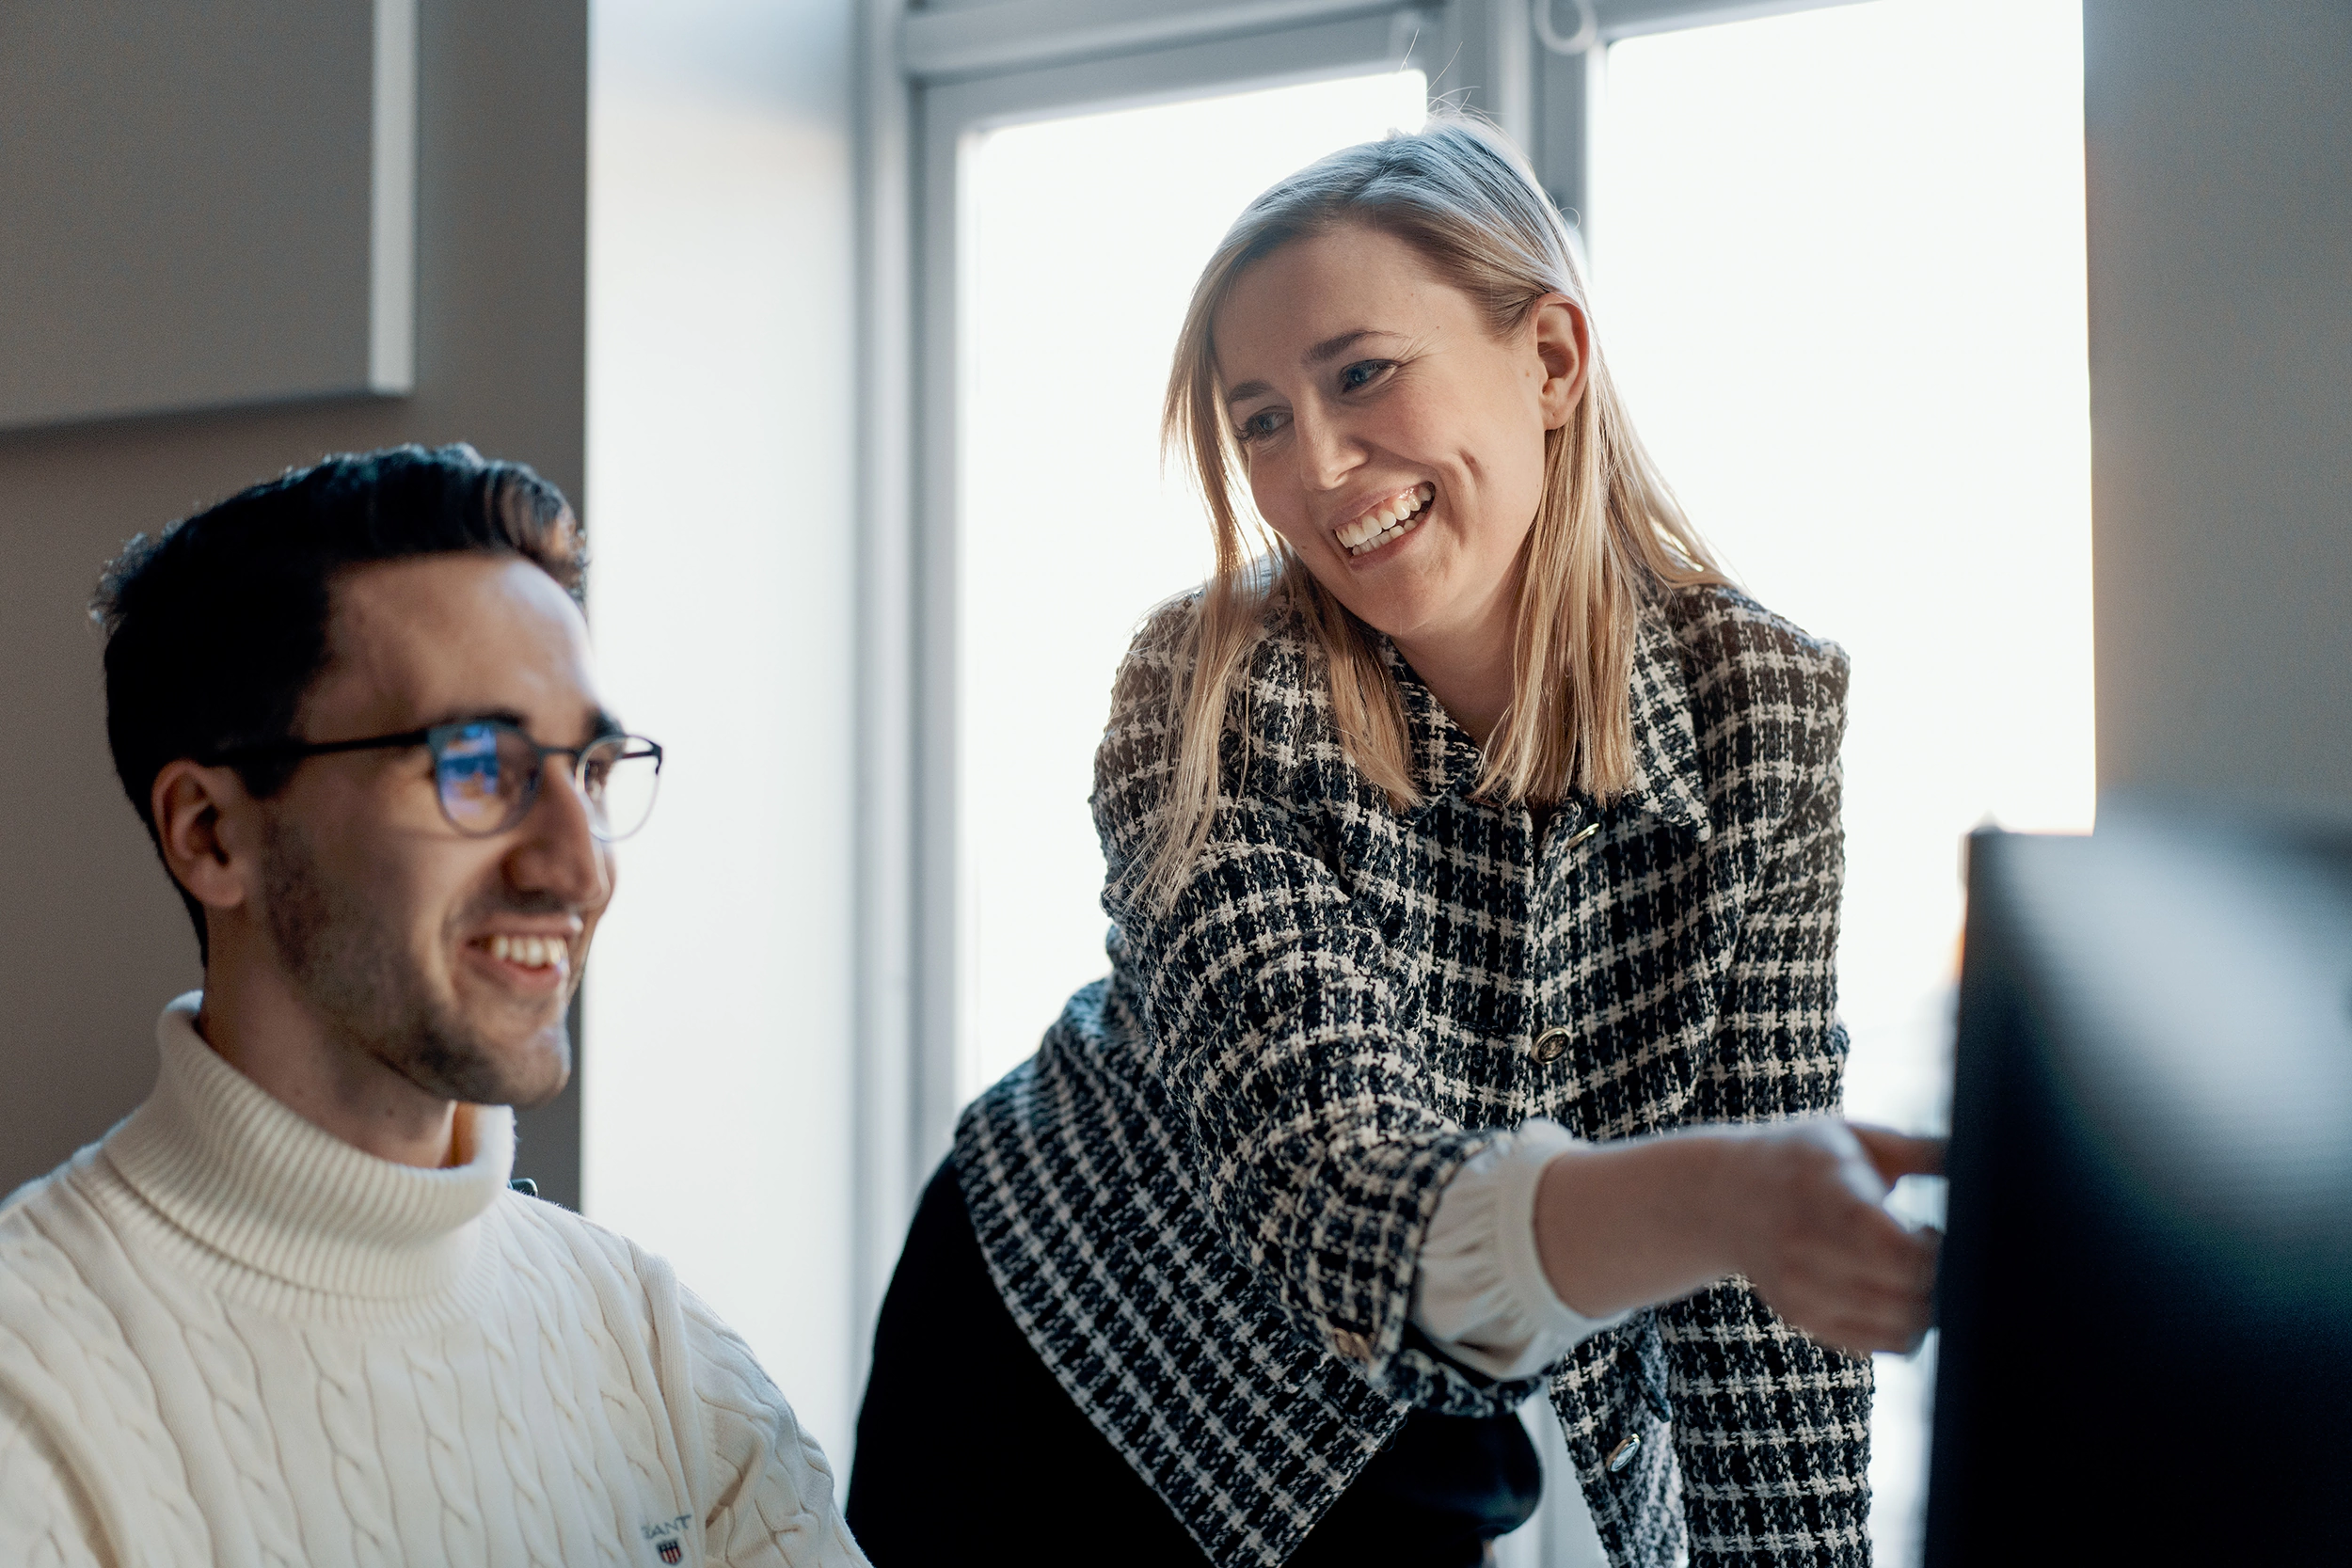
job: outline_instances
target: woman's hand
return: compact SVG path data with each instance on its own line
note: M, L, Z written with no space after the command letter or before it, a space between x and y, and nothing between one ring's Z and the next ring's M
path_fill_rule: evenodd
M1944 1144L1824 1117L1759 1130L1736 1143L1724 1173L1724 1238L1735 1265L1776 1313L1815 1339L1851 1353L1911 1350L1927 1331L1939 1234L1909 1231L1882 1206L1886 1193L1902 1175L1940 1173Z
M1552 1160L1538 1184L1534 1214L1538 1256L1556 1294L1578 1311L1596 1317L1677 1298L1731 1274L1744 1274L1773 1310L1815 1339L1855 1354L1913 1348L1927 1327L1937 1233L1909 1231L1881 1206L1887 1190L1900 1176L1940 1171L1943 1144L1823 1117L1755 1128L1709 1128L1625 1144L1575 1148Z

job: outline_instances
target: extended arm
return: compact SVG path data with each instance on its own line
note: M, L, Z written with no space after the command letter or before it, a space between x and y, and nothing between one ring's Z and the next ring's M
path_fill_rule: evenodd
M1893 1180L1940 1169L1942 1143L1817 1117L1770 1130L1711 1128L1615 1145L1582 1144L1548 1120L1531 1122L1476 1156L1446 1185L1414 1285L1414 1320L1445 1354L1492 1378L1525 1378L1556 1360L1578 1341L1644 1307L1676 1300L1733 1274L1745 1274L1782 1316L1815 1338L1847 1351L1908 1350L1925 1330L1935 1253L1931 1238L1909 1235L1880 1206Z
M1934 1237L1909 1232L1881 1206L1890 1184L1904 1174L1931 1174L1941 1168L1941 1143L1819 1117L1775 1127L1705 1129L1616 1145L1578 1147L1552 1157L1538 1185L1534 1211L1538 1247L1547 1277L1563 1300L1596 1318L1679 1298L1728 1275L1744 1274L1773 1310L1811 1337L1849 1352L1908 1351L1926 1330L1935 1256Z

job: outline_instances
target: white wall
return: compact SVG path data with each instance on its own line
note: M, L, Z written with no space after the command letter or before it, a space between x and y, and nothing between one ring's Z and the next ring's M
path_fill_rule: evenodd
M745 1337L828 1452L846 1460L854 1414L857 1324L851 1308L851 930L854 310L850 7L843 0L596 0L591 22L588 526L595 557L591 610L606 681L625 721L669 747L661 800L647 830L623 848L621 890L588 974L583 1117L585 1212L658 1251Z

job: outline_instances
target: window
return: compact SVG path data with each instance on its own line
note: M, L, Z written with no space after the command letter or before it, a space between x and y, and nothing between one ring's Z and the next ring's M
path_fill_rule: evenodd
M1125 8L1078 5L1044 14L982 4L910 11L897 65L907 74L911 234L871 229L914 267L903 315L882 285L875 342L903 342L904 384L875 396L866 434L873 496L911 486L898 514L869 498L868 621L904 630L867 646L910 667L876 686L905 711L863 714L870 773L906 780L909 800L868 807L867 898L907 905L866 935L868 1053L903 1051L906 1084L873 1094L861 1136L894 1143L860 1167L904 1185L873 1200L875 1254L885 1270L916 1184L945 1148L956 1108L1030 1052L1073 989L1104 973L1099 858L1084 800L1113 669L1138 617L1208 568L1199 501L1158 464L1157 404L1180 313L1201 260L1250 195L1322 152L1419 119L1423 93L1469 87L1529 143L1543 179L1579 216L1592 258L1596 320L1638 425L1701 530L1756 597L1854 657L1845 761L1849 874L1841 970L1851 1114L1911 1127L1941 1125L1963 835L1986 816L2024 829L2086 829L2093 797L2079 0L1596 0L1599 61L1550 57L1486 5L1343 16L1310 2L1251 15L1178 5L1138 23ZM1881 1562L1916 1560L1932 1355L1878 1361L1873 1531ZM1503 1544L1506 1564L1565 1568L1602 1560L1551 1433L1544 1523Z
M1161 475L1156 410L1183 307L1198 269L1248 199L1306 161L1425 116L1425 13L1398 8L1324 17L1309 0L1292 19L1236 36L1216 12L1178 7L1146 25L1082 6L1069 28L996 20L987 7L910 13L900 57L919 84L912 107L912 312L882 327L906 333L912 376L897 395L913 416L903 524L882 510L866 531L869 626L905 625L867 642L876 665L906 657L903 675L882 674L862 715L870 776L907 779L911 799L868 803L868 906L884 913L865 941L868 1051L906 1071L866 1090L872 1166L911 1203L970 1097L1032 1051L1072 990L1105 973L1100 862L1085 800L1114 670L1135 626L1152 604L1200 582L1209 563L1206 530L1181 475ZM877 494L892 485L885 425L867 434ZM877 1190L874 1212L896 1228L899 1199ZM869 868L904 865L903 895ZM902 926L885 908L904 896Z
M1597 323L1640 430L1703 532L1762 603L1847 647L1854 665L1844 756L1848 876L1840 969L1841 1009L1853 1037L1846 1101L1852 1116L1918 1130L1945 1125L1963 835L1986 817L2023 830L2087 831L2093 807L2090 492L2079 7L2072 0L1882 0L1629 40L1611 46L1597 119L1591 230ZM1932 1351L1911 1362L1879 1357L1873 1526L1882 1562L1916 1561Z
M859 1394L855 1358L872 1332L849 1284L856 1259L851 908L857 884L846 824L855 813L851 689L855 592L853 334L854 241L847 19L812 7L673 7L660 0L598 0L591 14L588 474L582 507L595 562L588 605L608 704L667 748L660 802L644 832L619 847L619 888L585 978L581 1073L585 1212L664 1257L745 1338L845 1475Z
M1104 869L1087 805L1093 751L1107 714L1111 676L1136 626L1150 607L1203 580L1213 562L1200 499L1178 467L1162 474L1157 433L1161 393L1190 287L1226 229L1257 192L1325 153L1422 120L1425 87L1419 71L1395 71L1011 126L980 135L967 150L959 564L959 949L958 1101L969 1098L1031 1053L1072 991L1107 972L1100 898Z

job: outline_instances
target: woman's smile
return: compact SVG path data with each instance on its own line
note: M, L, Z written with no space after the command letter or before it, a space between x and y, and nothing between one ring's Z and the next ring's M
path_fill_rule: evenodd
M1384 496L1351 515L1333 529L1334 539L1347 555L1359 561L1379 552L1414 531L1422 522L1435 497L1435 487L1423 482Z

